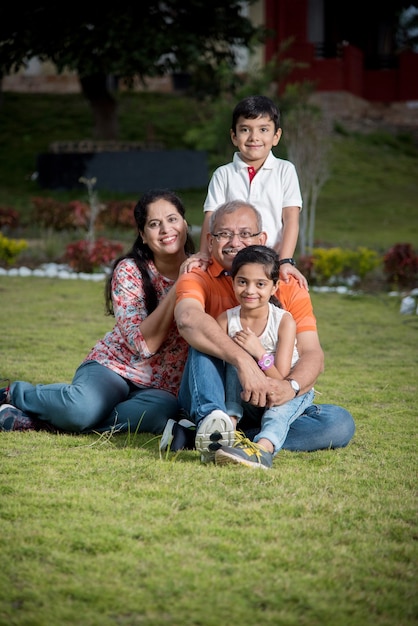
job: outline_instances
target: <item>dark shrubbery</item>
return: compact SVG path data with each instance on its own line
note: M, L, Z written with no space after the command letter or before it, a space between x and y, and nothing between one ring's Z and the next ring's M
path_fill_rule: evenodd
M100 238L93 242L86 240L80 240L67 245L64 259L74 271L78 272L93 273L95 269L110 265L113 260L122 254L124 246L120 243L110 241L104 238Z
M383 263L384 271L388 285L395 288L415 288L418 284L418 256L410 243L398 243L389 249L383 258Z
M58 231L75 229L80 228L87 228L89 221L91 208L89 203L79 201L61 202L52 198L36 197L32 197L32 203L34 208L32 216L33 222L41 226L49 228ZM100 229L104 227L115 228L135 228L135 222L133 214L133 210L135 205L135 201L112 201L106 204L102 202L101 209L96 221L96 227Z

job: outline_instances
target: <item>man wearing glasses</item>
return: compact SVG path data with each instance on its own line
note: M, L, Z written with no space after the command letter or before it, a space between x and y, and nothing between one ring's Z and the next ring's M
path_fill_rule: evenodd
M234 258L240 249L249 245L266 245L267 235L263 230L261 216L253 205L239 200L222 204L211 216L210 232L207 236L211 259L208 269L196 268L180 276L177 282L175 316L179 331L190 347L179 393L179 401L196 425L196 448L200 453L202 462L214 461L216 448L237 445L235 434L235 421L226 413L224 379L224 361L235 366L243 390L241 399L257 407L279 405L312 388L323 369L324 357L320 343L309 294L292 276L287 283L282 282L276 294L283 307L292 314L296 322L299 359L291 373L291 380L275 380L266 376L252 357L225 334L216 321L219 314L227 309L237 305L229 272ZM352 438L355 428L352 415L341 407L322 404L310 406L291 426L283 449L305 451L346 446ZM240 430L260 428L260 424L246 422L245 414L239 426Z

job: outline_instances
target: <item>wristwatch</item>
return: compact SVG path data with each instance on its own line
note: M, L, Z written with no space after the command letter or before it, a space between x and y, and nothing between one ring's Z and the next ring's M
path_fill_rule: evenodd
M264 354L260 360L258 362L259 367L264 371L270 368L274 363L274 355L268 354Z
M289 382L294 392L296 398L300 391L300 386L298 382L297 381L293 379L287 378L286 380Z

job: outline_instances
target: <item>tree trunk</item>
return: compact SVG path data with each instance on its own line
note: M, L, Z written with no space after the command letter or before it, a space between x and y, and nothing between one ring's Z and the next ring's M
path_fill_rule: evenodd
M93 128L93 138L100 140L117 140L118 134L117 103L109 91L109 77L104 74L98 74L79 78L83 94L89 102L92 111L94 127Z

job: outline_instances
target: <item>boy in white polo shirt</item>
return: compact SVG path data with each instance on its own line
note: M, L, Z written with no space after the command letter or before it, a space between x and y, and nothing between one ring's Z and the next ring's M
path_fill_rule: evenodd
M293 275L301 285L307 288L306 278L297 270L293 257L299 234L299 216L302 206L302 200L297 173L293 164L289 161L277 158L272 154L272 148L279 143L282 132L280 125L280 112L272 100L264 96L256 95L247 97L237 104L232 114L231 141L240 150L234 154L233 161L216 169L210 181L204 207L205 215L201 233L199 255L209 256L207 236L209 229L210 216L223 203L233 200L241 200L252 203L262 215L263 229L268 235L267 244L276 250L280 258L280 278L286 283L289 275Z

